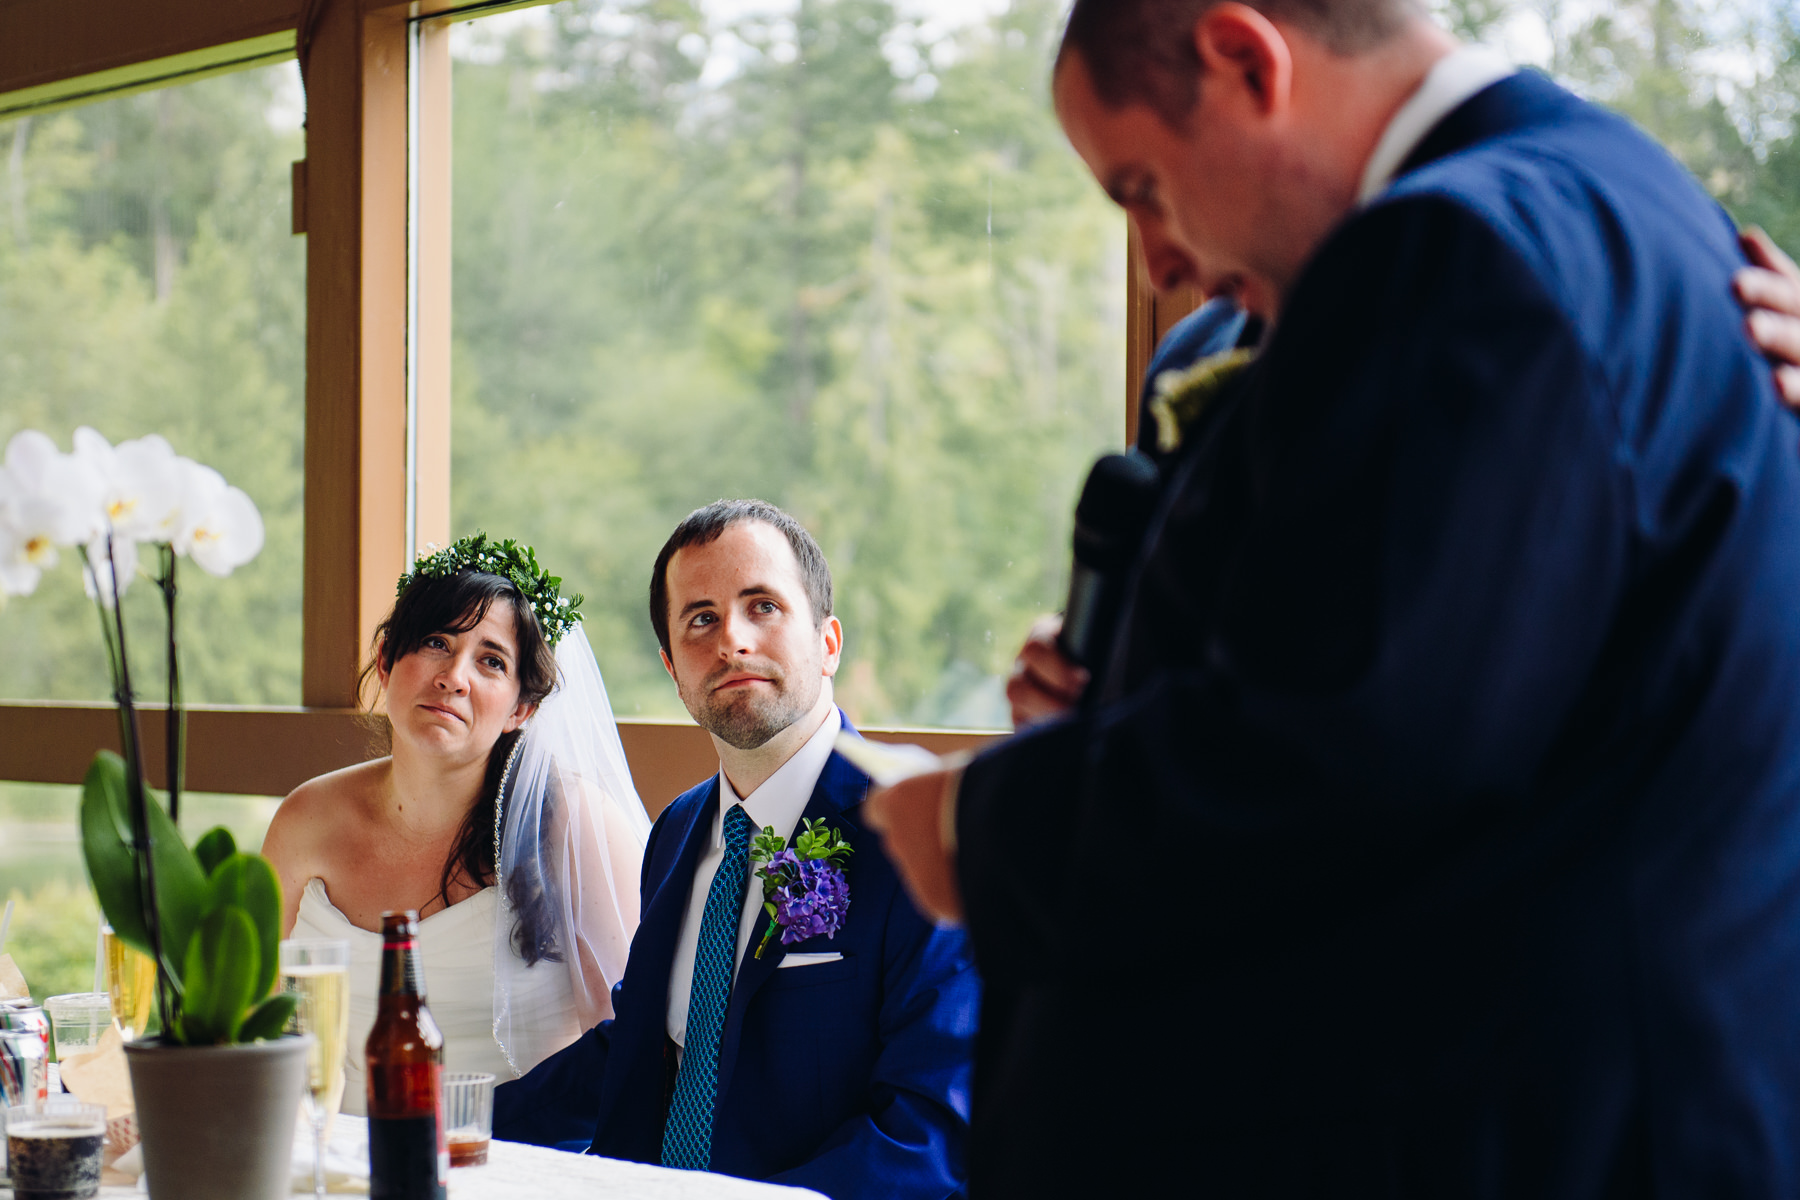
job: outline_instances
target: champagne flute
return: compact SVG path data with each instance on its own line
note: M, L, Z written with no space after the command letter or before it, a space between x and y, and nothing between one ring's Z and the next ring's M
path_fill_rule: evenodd
M292 1028L312 1035L314 1041L309 1054L306 1105L313 1132L313 1176L315 1197L326 1197L326 1184L323 1158L326 1126L339 1110L345 1084L345 1058L349 1026L348 993L349 942L336 939L293 939L280 942L280 971L284 989L299 996Z
M110 999L112 1016L124 1039L129 1041L142 1036L146 1031L154 996L156 979L155 964L149 956L124 943L108 924L102 926L106 990Z

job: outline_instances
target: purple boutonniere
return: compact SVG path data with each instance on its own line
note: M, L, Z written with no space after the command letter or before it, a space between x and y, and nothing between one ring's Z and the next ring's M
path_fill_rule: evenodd
M826 828L823 818L807 821L790 849L772 827L765 827L752 843L751 860L760 865L754 874L763 880L764 908L770 919L756 952L757 959L779 930L782 945L790 945L820 935L832 939L842 926L851 899L843 864L854 850L838 831Z

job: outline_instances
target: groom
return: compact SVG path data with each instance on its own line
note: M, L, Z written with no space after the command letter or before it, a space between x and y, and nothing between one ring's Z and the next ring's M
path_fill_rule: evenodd
M832 610L830 570L813 538L790 515L759 500L718 501L689 515L669 538L654 566L649 604L664 663L691 715L711 734L721 762L718 775L676 799L658 819L646 847L641 884L642 914L622 982L613 989L615 1016L495 1095L495 1136L547 1145L577 1141L597 1154L807 1187L834 1197L945 1197L962 1191L971 1052L980 989L960 931L938 930L916 913L857 813L870 781L832 749L844 721L831 696L844 633ZM755 832L769 826L790 841L810 820L821 820L854 846L845 869L850 902L840 930L784 944L778 935L759 952L769 921L749 853Z

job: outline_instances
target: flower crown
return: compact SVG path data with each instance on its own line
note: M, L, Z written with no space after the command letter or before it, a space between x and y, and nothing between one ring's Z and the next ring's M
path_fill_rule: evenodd
M412 570L399 578L396 595L403 594L416 578L445 578L465 570L488 573L507 579L517 588L534 613L548 643L553 646L580 620L581 594L566 597L559 595L560 577L551 576L538 565L533 548L513 541L490 542L483 531L420 558ZM436 549L427 543L427 551Z

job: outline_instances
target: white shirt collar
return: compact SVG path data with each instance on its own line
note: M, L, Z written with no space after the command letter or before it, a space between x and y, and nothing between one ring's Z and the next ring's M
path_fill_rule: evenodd
M1471 45L1461 47L1435 63L1418 89L1393 116L1366 165L1359 190L1359 203L1367 204L1391 183L1396 172L1432 129L1461 104L1490 85L1515 73L1515 69L1500 53L1483 46Z
M712 843L716 848L723 845L723 814L732 805L742 803L758 831L769 825L784 837L790 837L812 796L842 725L841 715L835 705L808 741L745 799L738 797L722 768L718 774L720 803L713 819Z

